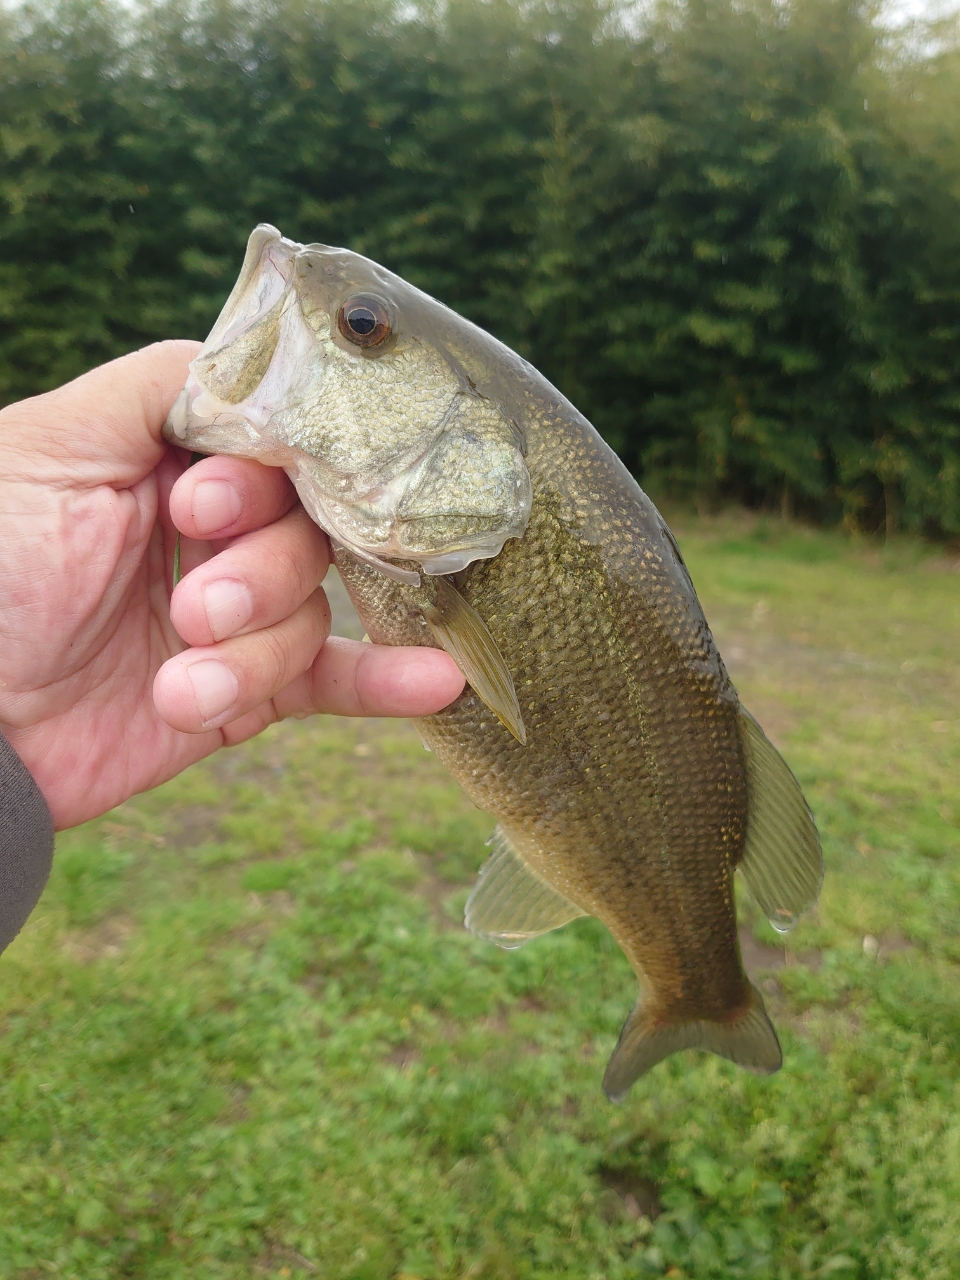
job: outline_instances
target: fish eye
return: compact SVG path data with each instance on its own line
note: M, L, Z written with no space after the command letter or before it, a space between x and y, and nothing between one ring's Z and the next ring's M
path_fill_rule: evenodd
M392 328L390 319L383 305L376 298L365 296L358 296L350 299L341 307L338 316L338 326L341 333L352 344L365 348L369 348L380 344L390 335Z

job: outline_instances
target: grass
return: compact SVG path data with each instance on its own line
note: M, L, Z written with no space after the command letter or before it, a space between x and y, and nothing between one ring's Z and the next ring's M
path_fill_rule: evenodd
M736 684L802 779L823 833L828 875L819 910L782 943L743 900L744 952L783 1038L786 1062L780 1075L761 1081L711 1057L684 1053L659 1066L616 1108L599 1092L603 1066L636 993L628 967L599 924L585 919L510 954L469 937L458 923L492 823L465 800L404 723L290 722L61 839L52 882L28 928L0 962L0 1274L3 1280L258 1277L454 1280L820 1277L949 1280L960 1248L960 579L948 560L907 542L885 551L759 519L676 520L679 539Z

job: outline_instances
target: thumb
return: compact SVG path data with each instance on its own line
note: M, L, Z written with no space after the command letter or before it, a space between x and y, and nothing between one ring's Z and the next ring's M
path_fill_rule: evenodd
M111 484L126 487L136 483L156 467L166 448L160 433L170 407L186 380L189 364L200 348L199 342L172 340L157 343L96 368L60 388L7 407L0 415L0 440L26 463L25 472L31 480L62 479L67 467L73 485Z

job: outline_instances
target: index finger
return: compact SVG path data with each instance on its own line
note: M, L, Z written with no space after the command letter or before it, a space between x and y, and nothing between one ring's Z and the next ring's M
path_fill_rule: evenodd
M188 468L174 484L169 501L170 514L176 528L188 538L221 540L238 536L272 523L292 508L297 502L296 494L285 473L279 467L267 467L251 460L223 455L213 455Z

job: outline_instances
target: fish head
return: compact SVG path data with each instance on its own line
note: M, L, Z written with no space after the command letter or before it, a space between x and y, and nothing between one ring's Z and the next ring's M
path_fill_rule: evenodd
M497 556L507 538L523 535L533 500L521 430L496 390L497 380L473 376L496 360L499 344L453 312L387 270L349 250L287 240L273 227L261 225L251 235L239 278L199 355L164 427L168 441L201 453L230 453L286 468L309 514L335 541L392 576L418 582L418 572L393 561L412 562L427 574L453 574L475 560Z

